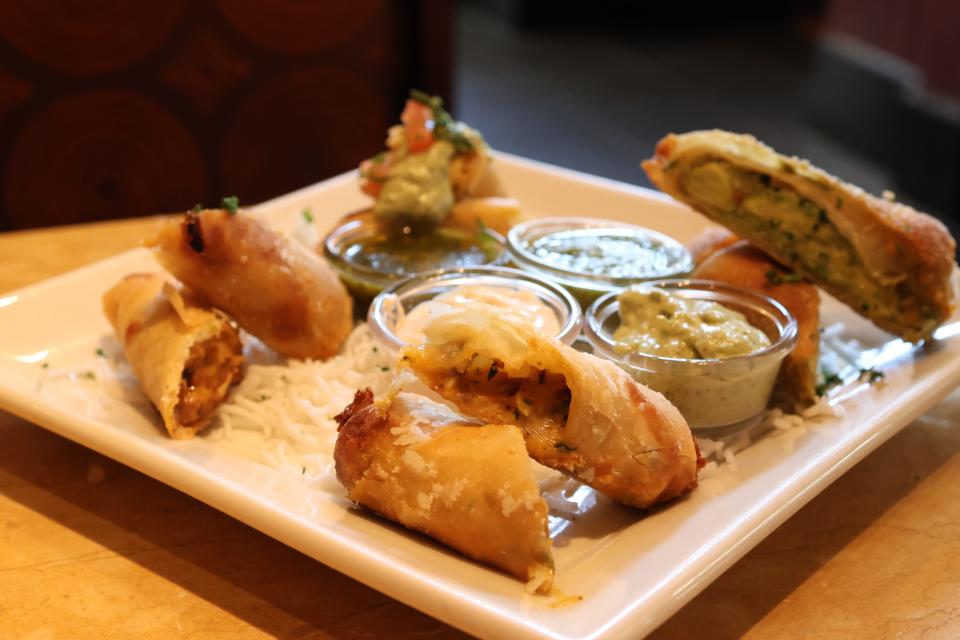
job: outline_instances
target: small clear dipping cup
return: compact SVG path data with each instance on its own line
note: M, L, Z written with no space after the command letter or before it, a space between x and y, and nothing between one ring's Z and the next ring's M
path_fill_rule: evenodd
M676 279L645 283L683 297L715 302L743 314L750 323L765 332L771 345L753 354L722 359L686 359L620 352L612 335L620 325L618 292L611 292L596 300L585 313L584 332L595 354L615 362L642 384L663 394L676 406L699 437L726 437L750 428L759 422L767 406L783 359L794 348L797 338L797 322L781 304L770 298L748 290L712 281Z
M481 236L443 227L418 231L404 228L398 232L388 233L369 216L357 216L346 220L327 235L322 244L324 255L362 308L383 290L418 273L440 269L502 264L508 259L503 236L488 230Z
M583 319L581 308L570 292L547 279L515 269L498 266L473 267L437 270L419 274L392 286L376 296L369 308L367 320L372 333L379 343L390 352L398 352L406 344L396 334L398 323L418 305L433 299L458 287L470 285L525 291L531 293L555 315L559 329L555 337L569 345L580 335Z
M691 254L682 244L666 235L637 225L590 217L551 217L528 220L511 228L507 236L507 248L514 264L521 269L547 277L570 289L584 307L606 293L645 281L686 276L694 266Z

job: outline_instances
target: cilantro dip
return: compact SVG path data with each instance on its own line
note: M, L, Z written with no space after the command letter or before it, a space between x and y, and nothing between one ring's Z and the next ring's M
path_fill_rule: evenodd
M552 278L569 289L582 304L588 304L604 293L650 280L683 275L693 268L692 257L684 246L666 235L635 225L594 218L557 217L536 219L516 225L508 233L508 247L515 263L525 270Z

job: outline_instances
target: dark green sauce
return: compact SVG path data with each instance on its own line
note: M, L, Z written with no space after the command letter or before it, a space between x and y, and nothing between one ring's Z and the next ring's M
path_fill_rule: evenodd
M485 247L478 244L473 236L442 229L427 233L389 235L377 234L359 239L344 247L342 254L345 260L356 266L369 268L385 274L400 275L410 275L432 269L478 266L488 264L497 258L499 247Z
M524 248L544 264L555 269L583 275L620 279L650 279L672 275L685 269L689 256L680 245L671 246L640 230L609 228L592 229L588 228L559 231L526 241Z

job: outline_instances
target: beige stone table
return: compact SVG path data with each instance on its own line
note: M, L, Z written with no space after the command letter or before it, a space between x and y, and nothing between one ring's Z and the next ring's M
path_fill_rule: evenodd
M449 638L462 634L370 589L163 484L6 413L0 412L0 638L351 638ZM960 638L960 394L956 393L878 449L788 521L659 629L656 638ZM0 235L0 294L133 247L157 222L156 218Z

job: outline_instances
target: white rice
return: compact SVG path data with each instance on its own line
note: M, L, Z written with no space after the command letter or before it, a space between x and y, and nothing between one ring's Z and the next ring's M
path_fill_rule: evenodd
M376 344L366 324L359 324L349 337L340 355L322 362L293 360L280 364L251 364L243 380L220 409L208 437L212 441L221 442L233 451L286 473L305 477L311 485L342 492L334 473L333 450L337 435L337 426L333 418L351 402L357 390L370 386L375 395L383 394L391 384L391 356Z

